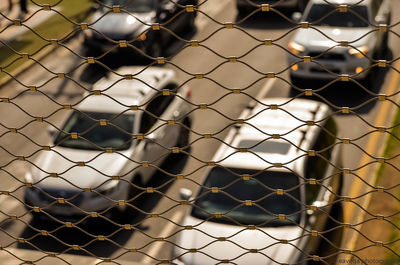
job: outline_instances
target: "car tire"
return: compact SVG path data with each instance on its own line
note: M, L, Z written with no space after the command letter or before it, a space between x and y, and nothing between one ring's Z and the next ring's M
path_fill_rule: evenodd
M383 37L381 52L380 56L382 60L387 58L387 55L389 47L388 43L389 39L389 34L390 33L386 32Z

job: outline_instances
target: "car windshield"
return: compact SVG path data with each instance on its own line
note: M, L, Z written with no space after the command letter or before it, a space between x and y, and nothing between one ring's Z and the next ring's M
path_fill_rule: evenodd
M155 5L156 1L152 0L103 0L104 4L109 5L107 6L119 5L122 7L121 8L129 12L135 12L140 13L149 12L156 9Z
M257 171L245 169L214 167L210 172L204 184L195 203L197 207L193 207L191 214L196 218L205 219L215 222L235 224L232 220L244 225L278 226L291 225L295 223L299 223L301 206L296 200L300 201L300 193L298 177L292 173L286 172L264 171L257 175ZM276 189L281 189L286 190L295 188L287 193L280 195L276 195ZM288 220L278 220L275 214L286 214ZM241 201L254 200L256 204L249 206L245 206ZM225 192L216 193L210 192L212 187L217 187ZM256 175L248 180L244 180L240 175L245 175L243 174ZM222 218L214 217L217 213L223 214Z
M123 150L130 147L131 134L133 130L134 116L133 114L123 114L117 117L117 114L111 113L89 112L84 112L74 111L63 126L62 131L55 140L55 144L60 146L77 149L94 150L99 150L99 148L112 148L118 150ZM71 138L70 133L79 133L78 139ZM105 121L110 121L104 126L100 126L100 120Z
M320 26L343 27L366 27L369 25L364 21L368 21L368 12L366 6L355 6L351 7L352 12L340 12L333 6L326 4L313 4L308 14L306 19L308 22L315 23ZM358 14L357 17L354 13ZM360 17L364 18L363 21ZM323 19L320 21L321 17Z

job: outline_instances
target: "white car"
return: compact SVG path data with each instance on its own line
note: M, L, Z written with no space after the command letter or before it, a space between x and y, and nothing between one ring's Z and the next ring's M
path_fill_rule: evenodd
M124 67L117 70L121 76L113 74L103 78L93 85L93 92L85 94L81 102L73 109L56 137L50 150L44 150L38 153L31 171L26 174L26 182L33 186L25 189L25 202L30 210L37 211L38 207L49 214L66 218L78 218L93 212L111 213L110 209L117 205L121 211L127 207L127 202L132 203L135 195L142 191L140 187L146 184L174 147L187 149L191 117L187 115L193 109L187 101L191 91L185 85L179 88L174 71L163 68L151 67L144 70L140 67Z
M328 106L323 103L304 99L295 99L289 103L287 98L264 100L252 109L247 110L239 117L247 122L231 130L213 158L217 166L208 167L203 179L198 180L202 187L196 197L192 197L191 190L183 188L180 193L182 199L191 201L190 213L186 215L182 225L187 228L179 233L173 252L173 257L175 264L196 265L216 264L223 260L233 264L300 264L312 258L307 255L314 252L318 243L319 234L311 231L324 231L332 205L340 193L342 176L337 168L341 168L341 152L340 145L335 145L337 129Z
M390 0L332 0L328 1L322 0L310 0L303 14L294 14L295 20L309 22L311 26L305 29L298 29L289 43L287 48L292 52L288 56L288 61L291 66L290 75L293 83L298 83L299 79L334 79L339 75L346 74L355 79L364 79L369 72L371 65L376 63L370 59L384 59L388 44L388 30L381 31L378 26L390 25ZM304 56L310 56L314 62L301 62ZM341 42L348 43L348 45L341 45Z

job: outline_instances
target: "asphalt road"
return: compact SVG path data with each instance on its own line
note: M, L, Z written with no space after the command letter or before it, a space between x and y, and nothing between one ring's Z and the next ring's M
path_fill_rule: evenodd
M265 14L252 18L239 26L248 33L246 34L241 30L224 28L199 14L197 20L198 30L187 38L199 40L207 39L201 44L207 47L189 47L178 53L166 67L175 69L182 81L193 77L185 73L209 73L205 79L192 79L187 83L192 91L192 102L196 104L216 102L211 107L224 115L223 116L212 110L197 110L194 114L194 122L192 130L201 134L221 132L216 137L223 139L231 120L237 118L252 98L275 97L288 97L290 85L278 79L263 79L254 82L263 76L252 69L248 65L261 72L280 72L287 68L286 51L276 46L261 46L252 36L259 39L279 39L278 44L285 48L291 36L285 34L294 26L277 16ZM104 74L101 67L90 67L81 64L82 60L61 47L42 61L44 67L36 65L18 77L18 82L11 82L0 90L0 96L13 98L13 104L0 103L0 165L5 165L14 158L9 153L20 156L29 156L39 148L28 139L33 139L36 143L45 145L49 143L48 123L32 122L20 130L21 134L3 134L7 129L22 126L32 119L27 113L34 117L39 116L51 116L47 122L58 125L67 112L61 109L59 104L72 104L79 101L85 89L68 78L56 79L48 70L55 73L66 72L67 76L89 89L92 83ZM154 213L162 213L161 217L142 220L143 216L137 216L131 223L141 222L138 231L116 231L116 227L106 222L90 222L80 227L96 235L113 235L109 238L121 246L106 241L92 243L85 249L97 256L113 258L118 257L117 262L136 261L143 263L155 263L149 256L164 259L170 258L172 243L164 242L154 242L154 238L165 237L170 241L174 242L174 234L188 206L178 206L174 200L179 200L179 188L184 187L196 190L199 186L190 180L180 180L160 190L161 193L141 198L138 204L144 210ZM323 96L333 104L340 107L345 106L355 107L356 115L341 114L335 115L339 125L340 137L353 139L362 137L351 145L344 145L344 168L357 169L364 154L362 149L368 145L368 134L372 129L366 122L373 124L384 103L374 101L362 107L357 107L371 97L353 85L342 85L330 87ZM58 252L64 250L65 246L56 240L36 234L35 230L45 229L50 230L58 228L56 223L30 223L30 215L26 214L20 220L4 223L0 231L0 245L5 246L19 237L28 238L32 237L32 244L42 250ZM0 190L17 190L13 194L15 198L0 194L0 220L6 218L4 212L11 215L22 215L25 211L22 202L22 186L24 173L32 166L26 161L15 161L4 167L0 174ZM197 181L201 179L203 169L198 169L205 164L198 161L210 161L221 142L216 140L206 139L197 140L198 136L192 134L191 158L171 157L165 166L168 170L188 175L191 180ZM212 17L221 22L237 21L237 14L233 0L219 1L209 1ZM92 239L77 229L73 230L61 229L53 234L59 241L82 245L88 242ZM374 75L373 83L366 83L375 92L384 93L390 84L391 71L380 71ZM357 181L355 175L347 174L345 180L343 194L348 195ZM397 58L400 52L394 48L399 46L399 39L392 35L389 43L391 58ZM251 85L246 91L249 96L242 94L229 94L222 86L230 88L243 88ZM149 186L156 187L163 183L168 177L160 173L155 176ZM81 35L67 44L75 51L80 51ZM374 154L379 157L385 142L383 138L378 140ZM380 126L389 126L394 112L392 106L383 124L374 124ZM30 86L37 86L41 92L20 92L26 89L20 83ZM226 62L222 57L239 56L242 62ZM14 244L9 247L32 248L29 244ZM400 15L393 11L392 22L399 21ZM183 47L177 44L171 50L172 54ZM288 73L285 71L278 76L288 80ZM306 86L317 87L322 83L312 82ZM130 248L140 249L135 253L126 253ZM367 185L363 184L360 192L365 193ZM367 173L368 177L372 180L373 174ZM398 32L398 27L392 29Z

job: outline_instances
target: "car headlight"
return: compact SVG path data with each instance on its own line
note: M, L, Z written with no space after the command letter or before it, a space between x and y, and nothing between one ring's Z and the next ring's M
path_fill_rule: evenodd
M137 19L131 15L129 15L126 20L126 22L130 25L131 25L137 21Z
M349 54L356 57L357 58L361 58L365 57L366 53L367 54L369 50L367 46L362 46L355 48L351 48L348 50Z
M293 54L297 55L305 51L305 50L304 46L301 45L293 41L292 41L290 43L289 41L288 47L289 49Z

